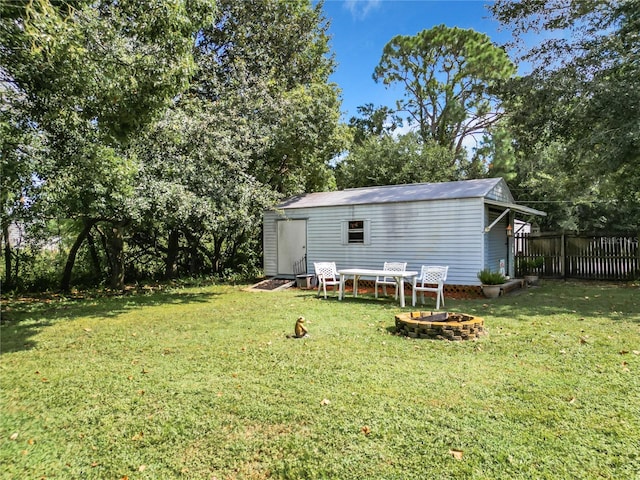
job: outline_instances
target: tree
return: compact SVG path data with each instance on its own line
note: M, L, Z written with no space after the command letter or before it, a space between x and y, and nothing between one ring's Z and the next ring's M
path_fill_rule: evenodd
M339 163L336 168L336 177L339 188L349 188L369 186L448 181L457 178L457 172L452 166L453 153L447 148L430 141L425 143L416 132L411 132L396 139L389 135L368 137L362 144L353 147L346 158Z
M339 104L337 88L327 81L333 65L327 54L325 27L319 6L312 8L307 1L240 2L224 0L218 3L219 18L201 32L194 54L198 68L191 87L153 127L135 143L135 156L141 163L136 200L136 237L131 241L146 259L158 250L165 259L164 272L168 278L183 273L211 273L218 275L229 269L250 271L260 260L260 226L264 209L272 207L280 196L334 187L333 173L327 164L344 145L344 130L339 127Z
M0 30L2 41L0 52L0 71L10 88L29 102L28 120L45 136L52 164L32 172L40 181L55 214L77 219L84 224L69 256L60 287L67 290L77 250L97 222L108 221L113 226L112 258L120 261L113 263L112 284L120 288L123 282L122 229L128 221L125 211L127 195L133 192L130 173L135 167L133 160L124 157L124 149L134 135L186 87L193 71L192 46L201 22L210 18L211 4L207 1L178 1L170 4L144 1L94 2L83 1L55 2L37 0L33 2L0 4Z
M512 76L515 72L515 68L504 50L493 44L487 35L474 31L441 25L412 36L395 36L385 47L380 61L372 76L376 82L381 81L387 86L398 83L404 87L404 98L397 101L397 110L408 114L409 122L416 124L423 141L434 141L454 152L458 159L463 149L463 142L467 137L486 131L499 120L502 114L498 100L492 90L495 84Z
M209 0L167 2L53 2L37 0L24 7L2 4L0 72L29 103L26 121L42 136L49 162L41 162L27 177L37 179L42 191L38 198L48 217L63 219L76 235L70 246L61 287L69 288L76 258L90 257L92 266L108 265L113 287L122 285L124 274L136 279L145 276L211 273L220 275L230 270L249 272L260 263L260 225L263 209L273 206L282 195L336 187L330 161L346 146L347 128L339 124L339 90L328 79L334 65L329 50L321 3L314 6L306 0L245 2L219 0L214 17Z
M518 1L498 0L490 7L495 17L513 32L516 45L520 45L523 60L530 62L534 68L530 74L507 83L503 90L510 113L510 126L525 161L544 155L551 145L562 143L564 154L556 159L559 165L548 165L553 170L560 169L568 182L560 189L576 201L573 224L580 228L637 229L640 225L640 92L637 82L640 77L640 51L637 46L640 33L640 1L596 2L589 0L564 0L552 1L522 0ZM532 32L544 33L544 38L534 48L524 48L523 36ZM549 175L549 170L542 170L541 175Z
M190 274L207 273L219 274L238 258L233 255L233 250L258 228L262 211L276 200L272 190L247 173L252 154L257 147L252 124L241 120L240 109L229 100L210 104L195 100L168 111L162 119L132 145L142 165L138 176L133 215L137 237L133 240L141 250L149 250L152 245L160 250L165 259L164 276L171 278L181 272Z
M334 68L334 60L329 54L327 23L323 16L321 2L312 7L307 0L244 2L221 0L218 5L220 21L203 30L198 48L198 62L201 67L198 77L198 93L211 101L218 99L219 91L243 93L245 99L252 98L251 109L245 113L257 123L254 128L265 136L266 148L253 156L250 171L257 179L285 195L328 188L335 184L328 165L331 159L345 147L346 134L339 124L339 92L336 85L327 81Z
M13 287L18 273L16 253L12 244L11 228L29 221L33 213L32 205L39 193L39 186L32 176L37 160L42 158L42 150L41 139L37 132L29 124L28 119L24 114L24 101L15 90L0 87L0 96L2 107L0 111L0 176L2 180L0 184L0 235L2 239L2 255L4 259L4 286L6 290Z
M516 166L518 157L515 151L514 142L511 134L508 128L504 125L500 124L496 124L488 133L484 134L482 140L479 145L474 151L469 166L471 177L480 177L487 175L490 177L501 177L510 184L516 177Z
M352 117L349 121L349 126L353 133L353 144L360 145L370 136L378 136L391 135L398 128L402 126L402 120L392 109L386 106L376 107L371 103L356 107L360 117Z

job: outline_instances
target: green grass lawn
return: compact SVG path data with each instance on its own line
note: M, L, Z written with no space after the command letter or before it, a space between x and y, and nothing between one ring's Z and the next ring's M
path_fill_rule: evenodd
M344 301L317 299L312 291L250 293L233 286L205 286L129 296L4 303L1 336L0 373L0 479L219 479L476 479L640 479L640 290L639 286L545 281L542 286L493 300L446 300L448 310L483 316L489 334L478 341L458 342L410 339L393 335L394 317L400 310L392 298L376 300L370 295ZM287 339L299 314L306 317L311 338Z

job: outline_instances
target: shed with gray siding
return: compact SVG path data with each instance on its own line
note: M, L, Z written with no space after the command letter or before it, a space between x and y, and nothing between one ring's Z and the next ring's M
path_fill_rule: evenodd
M290 278L294 277L294 264L304 259L308 273L313 273L313 262L334 261L339 269L353 267L380 269L385 261L407 261L407 270L419 270L421 265L449 265L447 283L451 285L478 285L477 272L485 268L499 272L502 260L505 273L513 276L513 239L507 235L507 225L512 226L516 214L527 216L546 215L542 212L516 204L504 180L499 178L439 183L411 184L360 188L329 192L309 193L287 199L273 210L264 212L264 269L267 276Z

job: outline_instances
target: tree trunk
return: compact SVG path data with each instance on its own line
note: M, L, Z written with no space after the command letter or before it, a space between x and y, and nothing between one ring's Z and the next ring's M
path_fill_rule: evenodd
M190 251L190 274L193 276L198 275L200 271L200 265L198 245L195 242L190 245L189 253Z
M5 289L10 288L12 285L13 280L12 275L12 254L11 243L9 235L9 225L7 222L3 227L4 248L5 266L5 276L4 285Z
M68 255L60 285L60 288L64 293L70 290L71 277L77 253L80 247L97 221L93 219L85 219L82 231L80 233L76 239Z
M221 254L223 242L223 236L214 235L214 241L213 264L213 271L215 274L219 274L221 270L222 264L222 256Z
M199 240L196 236L189 232L185 232L189 247L188 251L189 253L189 267L191 275L196 275L200 273L200 266L201 264L199 254Z
M111 254L109 247L107 236L100 227L99 225L96 225L96 230L98 233L100 239L100 243L105 256L106 261L109 272L111 272L113 263L112 261Z
M124 255L124 236L123 238L124 226L122 223L117 223L112 226L111 249L113 261L111 276L111 286L113 289L120 290L124 289L125 268Z
M179 245L179 230L175 229L169 233L168 241L167 252L165 259L165 279L171 279L177 277L177 260Z
M93 236L90 231L87 236L87 240L88 244L93 267L93 270L96 277L100 277L102 269L100 260Z

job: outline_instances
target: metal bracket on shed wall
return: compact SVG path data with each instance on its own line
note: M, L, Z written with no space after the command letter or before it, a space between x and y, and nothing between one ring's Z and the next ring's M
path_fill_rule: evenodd
M511 209L507 208L504 212L495 219L489 226L485 227L484 232L484 233L488 233L503 217L511 211Z

